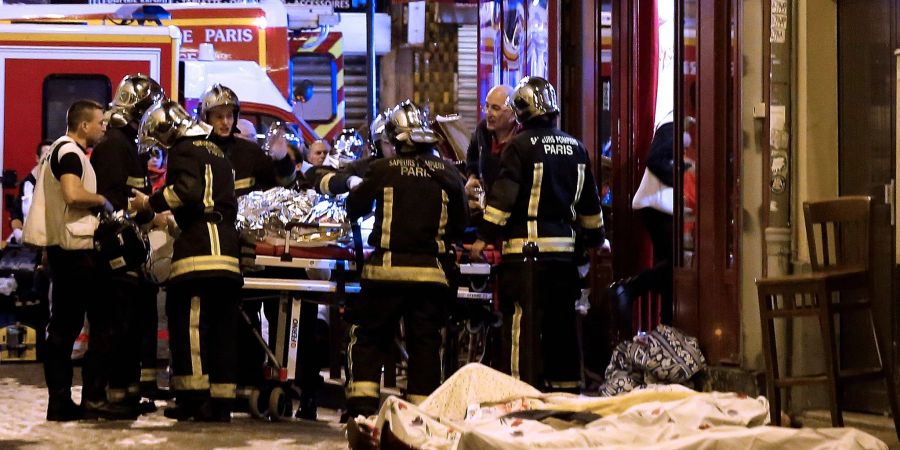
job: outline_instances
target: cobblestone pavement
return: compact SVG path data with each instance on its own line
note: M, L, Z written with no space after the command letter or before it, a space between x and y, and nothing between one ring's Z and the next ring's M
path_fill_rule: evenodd
M230 424L181 423L165 418L161 412L166 402L158 401L159 412L143 416L134 422L116 421L53 423L45 421L47 397L41 365L32 364L12 364L0 366L0 448L11 449L173 448L194 450L207 449L347 449L337 411L319 408L319 422L300 421L281 423L268 423L237 413ZM77 403L80 396L80 387L75 387L73 394Z

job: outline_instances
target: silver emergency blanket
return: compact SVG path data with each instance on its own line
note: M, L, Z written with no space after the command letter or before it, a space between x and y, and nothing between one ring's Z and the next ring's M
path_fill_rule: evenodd
M350 240L349 225L343 197L335 198L318 194L314 190L298 191L280 187L268 190L252 192L238 198L237 229L248 233L259 242L265 242L275 245L283 245L287 234L286 227L289 222L302 222L310 225L292 229L290 238L292 246L323 246Z

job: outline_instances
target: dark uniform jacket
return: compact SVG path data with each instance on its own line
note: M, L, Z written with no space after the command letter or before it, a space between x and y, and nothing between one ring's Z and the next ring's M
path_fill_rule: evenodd
M586 246L594 247L600 244L603 223L598 192L591 170L591 163L583 146L579 141L564 132L543 123L533 123L527 125L504 149L498 178L489 194L483 223L478 232L480 238L489 242L501 238L505 240L502 251L504 256L521 254L524 243L534 242L545 259L552 258L570 259L575 252L576 230L580 228Z
M104 137L93 149L91 156L91 163L96 173L97 185L97 193L106 197L117 210L127 209L128 199L132 194L132 188L149 195L152 189L147 177L148 170L146 161L139 155L136 142L137 130L127 125L119 128L109 128ZM152 219L152 213L145 213L136 218L139 223L145 223Z
M233 136L225 138L212 134L210 140L221 148L234 169L234 181L236 193L238 197L253 191L266 190L278 186L285 186L293 182L295 167L289 156L278 161L273 160L255 143Z
M239 286L242 281L239 266L239 242L235 224L237 210L232 167L219 147L207 140L197 137L185 137L176 142L169 152L166 186L150 196L150 205L155 212L172 210L181 233L174 242L174 250L169 283L196 278L216 277L234 280Z
M403 155L392 158L375 160L371 164L369 173L347 198L347 208L351 221L370 213L375 203L375 225L368 241L376 250L364 266L362 277L366 280L396 282L420 282L447 285L448 281L439 258L446 255L451 241L462 234L468 212L465 199L462 174L453 166L432 155Z

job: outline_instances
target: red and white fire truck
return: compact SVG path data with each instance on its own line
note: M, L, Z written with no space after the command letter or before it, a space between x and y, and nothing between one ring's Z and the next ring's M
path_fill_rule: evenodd
M115 84L128 73L145 73L158 80L169 97L180 99L189 109L209 85L218 82L232 87L241 99L243 116L256 122L259 130L276 120L294 124L307 141L318 137L313 130L294 114L291 106L259 65L253 61L190 60L179 61L182 31L176 27L139 27L107 25L77 25L50 23L0 25L0 159L5 175L28 173L35 163L35 147L42 139L54 139L65 132L65 111L75 99L90 98L105 104L110 102ZM3 220L2 234L8 233L7 220Z

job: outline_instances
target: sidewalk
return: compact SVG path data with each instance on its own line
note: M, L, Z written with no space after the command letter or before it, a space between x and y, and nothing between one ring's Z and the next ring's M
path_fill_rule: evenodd
M889 446L890 450L900 450L900 441L897 436L892 418L873 414L869 414L849 412L843 412L845 426L859 429L872 435L883 441ZM813 427L818 428L827 427L831 427L831 416L829 410L811 410L803 412L799 417L804 427Z
M81 422L55 423L45 421L47 397L41 365L33 363L0 365L0 418L0 448L34 449L131 448L171 448L196 450L217 448L238 449L346 449L347 445L337 411L320 407L318 422L300 421L269 423L254 419L246 414L235 414L231 424L181 423L166 418L161 414L166 402L158 401L159 412L140 417L137 421ZM72 390L77 402L80 396L80 385ZM81 380L76 375L76 386Z

